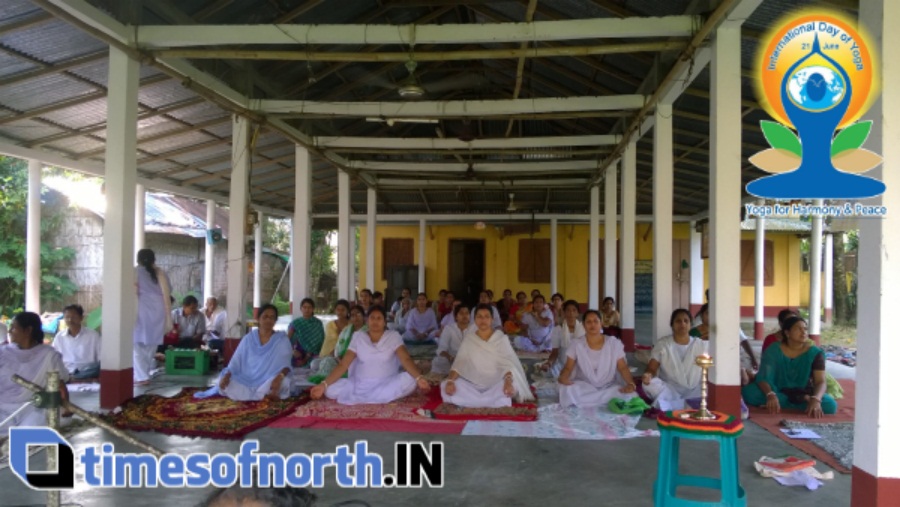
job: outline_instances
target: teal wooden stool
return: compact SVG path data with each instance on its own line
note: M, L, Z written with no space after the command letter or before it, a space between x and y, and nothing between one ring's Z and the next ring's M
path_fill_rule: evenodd
M657 478L654 487L654 501L656 507L709 507L713 506L732 507L745 507L747 503L745 491L739 484L737 457L737 437L744 431L740 419L718 412L712 412L718 418L707 421L699 421L688 418L693 410L663 412L658 418L658 425L660 432L660 447ZM681 439L718 441L720 457L720 478L679 474L679 452ZM684 499L676 496L676 489L680 486L685 486L714 489L721 491L721 500L717 502L708 502Z

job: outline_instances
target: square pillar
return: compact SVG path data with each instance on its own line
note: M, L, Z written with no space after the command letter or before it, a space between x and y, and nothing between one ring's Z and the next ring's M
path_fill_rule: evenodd
M421 219L419 223L419 241L418 264L418 292L426 292L425 266L426 258L426 219Z
M764 340L765 336L764 321L765 299L764 277L765 261L765 217L759 214L756 219L755 244L755 281L754 294L755 298L754 303L754 338L757 340ZM760 201L760 205L764 205L764 201Z
M900 241L900 145L900 126L894 121L900 113L900 89L890 84L900 82L900 63L889 55L900 43L900 3L892 0L860 0L859 24L865 26L875 53L881 55L881 74L880 97L861 120L873 120L872 130L864 147L884 157L883 165L865 174L885 182L886 192L879 197L863 200L862 204L889 207L885 217L859 219L859 227L858 347L856 377L857 387L851 507L887 507L896 505L900 494L900 433L896 429L897 413L896 360L900 355L900 342L896 335L897 302L900 298Z
M695 316L705 302L704 269L704 260L702 257L702 233L697 230L698 222L690 222L690 313Z
M351 211L350 200L350 183L349 174L338 169L338 187L339 213L338 222L338 283L339 299L355 300L350 290L352 276L351 269L353 250L352 241L352 232L350 224L350 215ZM299 298L305 297L306 288L294 288L301 292L295 295Z
M709 352L716 364L712 369L709 388L712 408L740 417L739 331L740 327L740 272L735 266L735 259L740 259L740 206L742 185L741 176L741 111L740 24L729 22L717 29L713 41L713 54L711 62L710 171L710 348Z
M211 297L217 297L213 291L213 285L215 245L208 238L205 244L204 261L204 301ZM215 228L215 223L216 203L212 200L207 200L206 219L206 229L209 231Z
M588 274L589 278L588 283L589 291L588 308L593 309L599 309L600 302L599 289L599 271L600 267L599 256L599 220L600 222L599 186L595 186L590 189L589 243L589 265Z
M626 147L622 161L622 227L620 244L621 256L620 270L621 292L618 307L620 312L622 329L621 336L624 345L627 352L633 352L635 348L635 261L636 207L636 140L632 140Z
M244 117L234 116L232 128L232 168L229 198L229 222L227 268L227 311L228 321L226 331L227 337L242 337L245 331L244 327L246 307L246 294L248 267L246 224L249 212L249 193L248 189L250 170L250 121Z
M832 233L825 234L824 257L824 321L829 327L833 322L833 293L834 283L833 254L834 250ZM846 280L841 280L840 283L846 283Z
M258 212L257 226L254 232L254 260L253 283L253 313L254 319L258 318L260 308L262 304L262 277L263 251L264 247L263 242L265 230L265 216L263 212Z
M617 195L617 176L618 162L611 165L606 169L604 205L604 291L601 299L607 297L616 297L617 283Z
M145 248L145 227L146 205L146 190L143 184L136 184L135 205L135 228L134 235L135 251Z
M27 220L26 231L26 264L25 309L30 312L41 314L40 305L41 291L40 287L41 277L41 263L40 254L41 236L40 232L41 226L41 173L43 165L39 160L28 160Z
M558 218L551 218L550 227L550 261L551 277L550 281L551 289L550 288L551 295L558 292L558 230Z
M672 104L657 104L655 116L653 162L653 246L653 307L654 343L662 337L671 334L669 323L672 307L673 277L672 256L673 252L673 203L674 179L672 125Z
M373 188L367 188L367 206L366 249L365 255L366 271L366 275L365 286L370 288L373 292L376 291L375 260L376 226L377 200L377 191Z
M139 63L115 47L110 47L107 131L105 158L105 178L106 210L103 227L103 274L102 298L103 304L102 327L101 373L100 409L112 409L133 396L133 333L136 312L135 275L136 257L134 247L135 203L137 172L136 148Z
M822 251L823 229L823 219L821 215L813 215L812 222L809 253L810 257L810 270L809 325L808 330L809 338L814 340L816 344L820 346L821 326L821 309L822 295L821 291L822 273ZM813 203L817 206L824 206L824 200L818 199Z
M312 189L312 165L311 156L308 149L298 145L295 149L295 200L291 239L291 270L290 274L291 298L291 312L295 318L300 316L300 307L299 302L302 298L307 297L310 285L311 231Z

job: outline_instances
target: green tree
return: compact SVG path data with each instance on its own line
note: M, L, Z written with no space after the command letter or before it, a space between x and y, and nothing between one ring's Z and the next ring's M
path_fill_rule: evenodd
M325 275L334 273L333 265L335 253L328 240L333 231L328 230L312 229L310 243L310 276L311 287L306 288L309 292L299 296L304 298L308 295L313 297L318 293L320 279ZM264 245L283 254L289 254L291 247L291 221L284 219L268 218L265 232Z
M26 241L28 179L27 174L27 164L21 160L0 155L0 239L0 314L9 315L20 311L24 305L25 291L24 287L25 281ZM68 277L58 275L54 271L58 266L74 259L75 251L69 248L52 248L46 240L58 229L61 219L60 213L52 213L42 218L41 231L42 239L41 250L41 285L42 301L51 303L59 302L76 291L77 287Z

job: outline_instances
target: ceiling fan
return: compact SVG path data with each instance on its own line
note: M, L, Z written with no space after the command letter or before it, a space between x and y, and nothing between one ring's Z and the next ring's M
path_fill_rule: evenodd
M518 210L518 209L514 201L514 198L515 194L513 193L509 193L509 204L507 208L506 207L506 211L513 212Z
M402 100L418 100L428 95L433 95L453 91L483 88L490 83L485 76L478 74L466 73L449 77L435 81L424 83L420 81L417 72L418 63L412 58L405 63L408 75L396 83L381 76L370 76L366 78L372 85L387 89L395 89Z

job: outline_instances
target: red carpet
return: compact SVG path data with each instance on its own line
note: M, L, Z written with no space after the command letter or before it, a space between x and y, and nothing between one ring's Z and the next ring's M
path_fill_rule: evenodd
M121 411L105 417L109 422L123 429L137 431L154 431L170 435L212 438L219 439L239 439L248 433L290 413L296 407L309 401L308 393L304 393L299 397L276 401L265 400L250 402L239 402L220 396L203 399L194 399L192 394L204 388L186 387L174 397L168 398L153 394L146 394L131 399L123 403Z
M809 441L789 438L780 431L784 427L779 424L783 420L799 421L812 426L819 423L855 422L855 380L838 380L844 390L844 397L838 401L838 412L833 415L827 415L820 419L811 419L805 413L795 410L783 410L778 414L769 414L764 408L750 407L750 421L760 426L787 443L842 473L850 473L851 471L839 463L836 459L821 448Z
M422 406L422 410L430 412L434 418L439 420L462 421L482 420L501 421L537 421L537 405L529 403L528 404L514 403L511 407L495 408L465 408L443 402L441 396L439 387L434 387L430 393L428 402Z
M388 404L371 404L347 406L328 399L313 400L299 407L292 415L279 419L268 426L274 428L302 428L397 432L445 434L461 434L465 422L442 422L414 413L430 400L430 396L417 393Z

